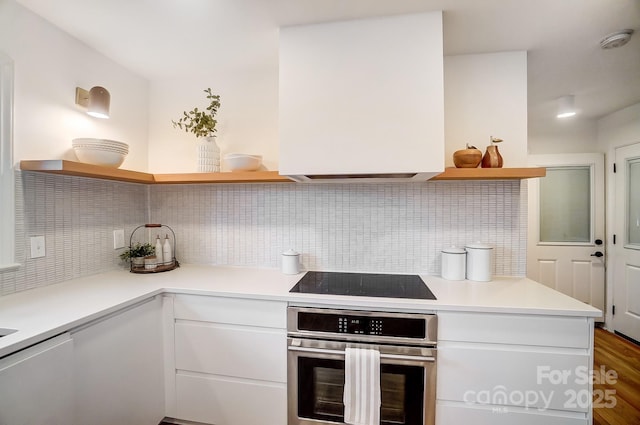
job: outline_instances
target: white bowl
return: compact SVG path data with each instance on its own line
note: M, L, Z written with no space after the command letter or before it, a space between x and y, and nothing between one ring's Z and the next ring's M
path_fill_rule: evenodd
M114 147L128 150L128 145L127 143L110 140L106 139L88 138L77 138L72 140L72 146L81 145L86 146L90 145L95 146L105 146Z
M261 165L262 160L262 156L258 155L251 155L234 153L230 153L225 155L224 159L228 167L231 171L254 171L258 169Z
M75 147L74 151L79 161L83 163L96 165L114 168L118 168L123 162L126 156L126 153L118 152L109 150L88 148L89 147Z
M119 149L128 150L128 145L126 144L118 145L120 144L105 143L94 143L84 142L74 141L71 146L84 146L99 147L103 147Z
M112 147L104 146L79 145L75 145L73 150L79 150L77 149L86 150L93 150L108 151L113 152L120 153L125 155L128 154L128 149L124 149Z

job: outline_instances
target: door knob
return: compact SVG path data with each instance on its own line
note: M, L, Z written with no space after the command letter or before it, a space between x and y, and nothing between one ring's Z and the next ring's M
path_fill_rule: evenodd
M602 239L596 239L595 242L595 244L599 246L603 244L603 243Z
M591 256L597 257L599 258L604 256L604 254L602 252L598 251L594 252L596 253L591 254Z

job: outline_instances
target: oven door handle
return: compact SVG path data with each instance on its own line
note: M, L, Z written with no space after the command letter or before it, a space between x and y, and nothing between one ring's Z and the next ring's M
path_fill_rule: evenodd
M427 362L435 362L435 357L431 356L414 356L404 355L388 354L380 353L380 359L393 360L418 361ZM338 350L332 350L306 347L288 346L289 351L312 353L323 354L328 354L332 355L345 356L345 352Z

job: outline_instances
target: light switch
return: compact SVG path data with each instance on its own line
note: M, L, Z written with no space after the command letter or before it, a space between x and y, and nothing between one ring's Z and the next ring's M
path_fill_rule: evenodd
M30 238L31 252L31 259L37 258L44 257L46 253L45 250L45 236L34 236Z
M113 239L114 249L117 249L124 248L125 244L124 237L124 229L118 229L113 231Z

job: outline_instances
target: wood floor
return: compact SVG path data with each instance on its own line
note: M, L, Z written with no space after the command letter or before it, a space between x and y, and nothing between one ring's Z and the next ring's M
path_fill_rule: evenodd
M596 329L594 347L594 370L596 378L594 382L594 400L593 425L635 425L640 424L640 347L628 341L621 337L602 329ZM618 375L615 379L614 371ZM598 379L601 375L604 379ZM601 369L605 373L600 373Z
M594 351L594 367L595 379L593 388L594 394L593 425L640 425L640 346L634 344L619 336L602 329L597 328L595 332ZM161 424L172 425L164 422Z

